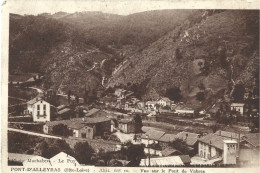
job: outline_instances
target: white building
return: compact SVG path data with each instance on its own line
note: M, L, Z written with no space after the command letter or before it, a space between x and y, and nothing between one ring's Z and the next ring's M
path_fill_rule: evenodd
M34 123L35 122L45 122L50 121L50 104L42 99L43 98L37 98L37 97L27 102L27 112L32 115Z
M234 110L238 112L242 115L244 114L244 108L245 104L243 103L232 103L231 106L231 111Z
M149 109L154 109L152 110L156 109L157 102L155 101L147 101L145 104L146 108Z
M167 106L171 106L172 102L169 98L165 97L162 98L156 103L164 107Z

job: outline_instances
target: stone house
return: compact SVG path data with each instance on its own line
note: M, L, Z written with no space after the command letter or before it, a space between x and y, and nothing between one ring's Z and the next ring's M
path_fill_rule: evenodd
M32 115L34 123L35 122L45 122L50 121L50 103L49 103L45 101L41 98L39 97L37 97L27 102L27 113L31 115Z

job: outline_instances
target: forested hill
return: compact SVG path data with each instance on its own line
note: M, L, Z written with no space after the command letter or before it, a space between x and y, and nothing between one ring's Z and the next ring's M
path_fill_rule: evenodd
M185 102L192 107L206 107L214 105L219 101L223 101L226 99L232 99L232 95L235 89L241 86L255 91L259 89L258 83L259 73L259 11L237 11L239 10L220 11L211 10L200 13L199 12L188 18L180 25L175 28L170 32L156 41L146 48L137 52L122 63L118 65L109 82L109 86L113 87L121 85L136 90L143 99L150 100L155 100L162 96L167 96L178 102L181 101Z
M53 14L27 15L22 16L14 14L10 14L10 26L9 65L9 74L29 72L41 72L45 77L44 87L49 88L51 87L65 92L69 89L80 93L86 85L94 89L102 88L101 81L103 76L109 77L116 66L126 58L138 50L142 49L158 39L176 27L180 25L183 21L194 13L198 13L200 11L184 10L163 10L159 11L151 11L124 16L94 12L84 12L71 14L62 12Z

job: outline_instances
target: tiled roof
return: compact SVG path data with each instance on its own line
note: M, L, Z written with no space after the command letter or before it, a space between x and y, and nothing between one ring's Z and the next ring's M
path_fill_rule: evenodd
M64 120L56 121L46 122L46 125L50 127L50 126L54 126L59 124L63 124L68 126L69 128L78 129L82 128L83 127L87 125L83 123L85 122L80 118L73 118L75 119L68 120Z
M163 100L167 102L172 102L169 98L165 97L164 97L159 100Z
M149 132L148 130L144 136L145 138L146 135L149 136L149 139L154 140L159 140L165 133L165 132L154 130L149 130Z
M63 109L59 111L58 110L58 114L62 114L70 111L70 109L68 108L64 108L66 109Z
M181 152L176 149L171 147L169 147L165 148L164 150L162 150L161 154L162 152L162 156L169 156L173 154L174 153L178 154L177 155L181 153Z
M31 105L41 100L43 100L43 99L39 97L35 97L37 98L34 98L27 102L27 104L30 104Z
M195 133L185 132L181 132L177 134L177 137L184 140L187 144L187 145L192 146L196 143L200 135Z
M260 145L259 146L260 141L259 137L260 139L260 133L249 133L251 134L247 134L245 135L246 139L244 139L255 147L259 147Z
M200 141L207 144L215 147L219 149L223 150L224 144L223 140L230 140L230 138L216 135L214 134L209 134L206 136L198 139L198 141Z
M239 138L239 134L237 133L225 131L219 130L217 131L213 134L220 136L227 137L231 139L231 138L238 139ZM240 138L244 137L245 135L244 134L240 134Z
M146 104L157 104L157 102L155 101L147 101Z
M91 118L85 117L84 119L84 123L89 124L91 124L103 122L110 121L111 119L104 117L95 117Z
M60 110L66 107L66 105L61 105L56 108L59 110Z
M178 156L180 157L184 164L191 163L191 159L189 155L182 155Z
M84 118L84 122L82 118L75 118L68 120L64 120L56 121L46 122L46 125L49 126L54 126L59 124L63 124L68 126L69 128L78 129L82 128L88 125L89 124L93 124L107 121L111 121L110 120L109 118L101 117L98 117L94 118Z
M242 107L246 104L242 103L232 103L231 106L240 107Z
M184 165L184 164L180 157L178 156L169 156L171 157L167 157L151 158L150 161L150 165L153 166L171 166L175 165L176 166L180 166ZM149 163L148 159L141 159L140 166L148 166L149 164Z
M126 119L122 119L118 121L120 123L127 124L132 122L132 120Z
M89 110L87 114L84 115L86 116L90 116L98 112L99 111L101 110L99 109L94 108L90 110Z
M159 140L159 141L164 142L171 142L175 140L176 139L176 135L172 134L164 134Z

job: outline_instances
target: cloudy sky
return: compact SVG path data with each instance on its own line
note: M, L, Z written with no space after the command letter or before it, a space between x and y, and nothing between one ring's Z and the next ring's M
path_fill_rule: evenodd
M91 11L99 11L107 13L111 13L123 15L127 15L133 13L151 10L168 9L172 9L176 8L187 9L195 8L199 9L204 8L233 8L250 8L250 4L253 8L256 6L252 6L253 1L259 2L258 0L235 0L230 0L226 2L226 0L216 0L217 3L214 3L214 0L200 0L200 2L192 0L127 0L79 0L74 1L70 0L17 0L7 0L7 4L9 7L11 13L22 14L31 14L36 15L42 13L55 13L60 11L72 13L74 12Z

